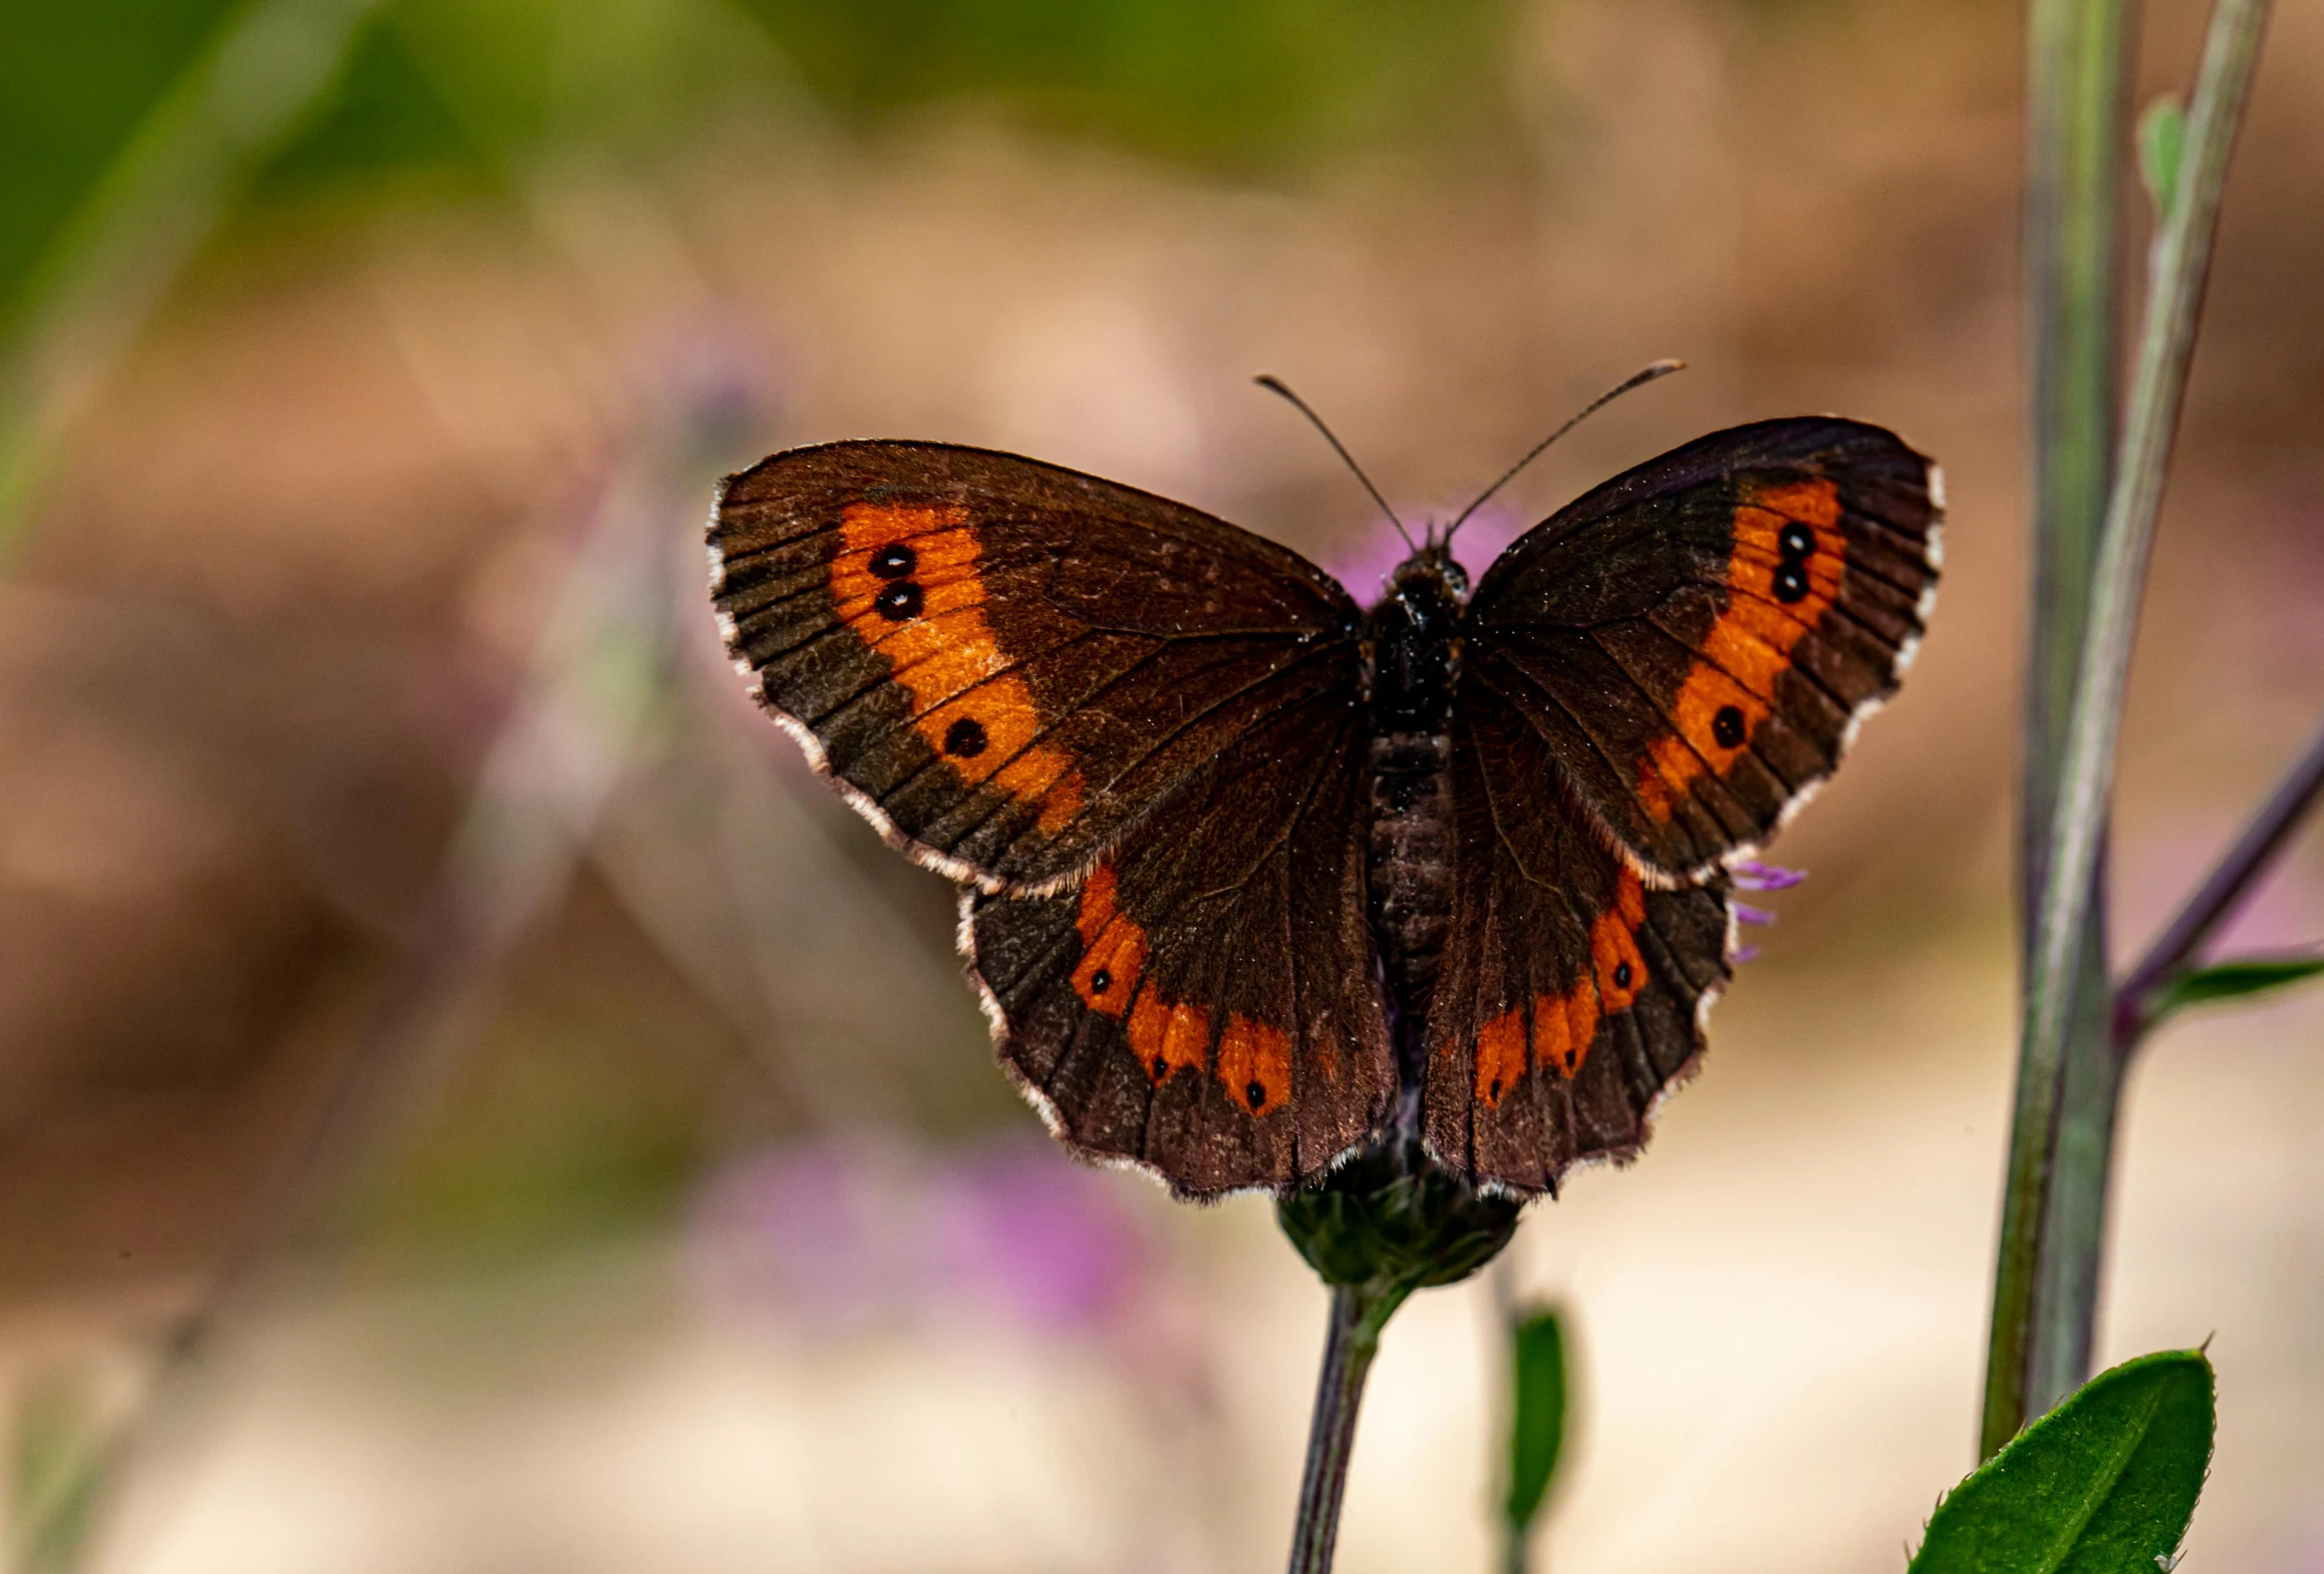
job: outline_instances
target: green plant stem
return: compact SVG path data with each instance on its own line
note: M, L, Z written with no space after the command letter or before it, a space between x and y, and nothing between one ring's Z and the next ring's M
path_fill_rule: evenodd
M2132 1054L2152 1023L2154 1001L2192 961L2214 930L2232 914L2252 884L2265 872L2289 836L2324 791L2324 732L2319 732L2224 855L2115 992L2114 1037L2119 1056Z
M2228 158L2250 84L2268 0L2220 0L2214 9L2190 111L2183 169L2175 210L2163 216L2115 477L2099 539L2089 610L2066 729L2028 972L2017 1108L2005 1191L1983 1434L1987 1454L2062 1395L2034 1385L2036 1352L2069 1341L2055 1326L2071 1309L2036 1306L2058 1139L2066 1042L2076 1018L2075 972L2086 951L2132 642L2164 479L2180 409ZM2096 1259L2098 1238L2047 1242L2047 1248Z
M2034 1296L2024 1359L2026 1419L2047 1412L2087 1381L2092 1371L2116 1137L2125 1067L2114 1047L2103 906L2105 887L2103 864L2091 892L2088 920L2070 987L2070 1015L2061 1051L2045 1203L2034 1268Z
M1328 1574L1332 1564L1337 1530L1362 1394L1382 1329L1408 1292L1368 1286L1339 1285L1332 1290L1326 1340L1319 1375L1289 1564L1290 1574Z
M2046 890L2054 796L2113 465L2118 338L2117 204L2128 120L2126 82L2133 13L2127 0L2034 0L2029 9L2026 270L2033 519L2032 593L2021 768L2021 909L2027 918L2022 980L2031 981L2033 922ZM2095 889L2088 909L2102 919L2087 926L2069 986L2076 1029L2054 1064L2020 1063L1987 1385L1983 1452L1989 1455L2022 1420L2033 1313L2081 1290L2043 1275L2039 1244L2103 1201L2103 1188L2072 1183L2086 1171L2070 1160L2111 1139L2111 1107L2103 1130L2089 1118L2061 1126L2055 1115L2061 1104L2091 1111L2100 1105L2092 1071L2103 1070L2107 998L2103 906ZM2066 1186L2052 1185L2061 1146L2069 1155ZM2076 1098L2064 1098L2069 1071Z
M2034 515L2034 602L2025 703L2023 876L2030 901L2047 867L2052 787L2057 776L2114 456L2118 337L2118 198L2127 115L2126 76L2133 14L2126 0L2033 0L2029 22L2029 126L2026 224L2027 356L2032 381L2029 430Z

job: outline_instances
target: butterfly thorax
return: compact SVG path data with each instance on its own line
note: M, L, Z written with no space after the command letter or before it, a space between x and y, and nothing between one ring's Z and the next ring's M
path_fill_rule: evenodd
M1442 954L1453 902L1454 878L1449 725L1461 654L1460 627L1467 594L1466 576L1440 544L1431 542L1399 566L1366 617L1369 688L1369 825L1367 879L1371 927L1398 1022L1415 1028L1424 1019ZM1417 1034L1398 1031L1400 1056L1409 1061L1418 1054Z

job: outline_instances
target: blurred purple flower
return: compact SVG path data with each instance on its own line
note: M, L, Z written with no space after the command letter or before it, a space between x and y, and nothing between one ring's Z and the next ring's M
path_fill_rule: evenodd
M896 1145L859 1139L792 1146L748 1157L714 1177L698 1198L689 1246L691 1278L718 1311L744 1316L771 1314L832 1332L979 1310L1039 1335L1097 1331L1127 1308L1144 1276L1145 1242L1103 1176L1073 1163L1047 1144L1015 1140L943 1160L930 1160Z
M909 1298L914 1256L900 1200L908 1186L889 1153L857 1143L819 1142L761 1152L716 1174L697 1199L688 1248L694 1280L714 1307L734 1312L768 1311L827 1328L849 1328L876 1322Z
M1410 549L1385 519L1377 519L1325 565L1359 603L1368 604L1378 596L1392 570L1410 554ZM1454 554L1474 584L1488 566L1526 528L1522 516L1497 505L1488 505L1466 519L1454 539ZM1426 526L1425 516L1413 516L1405 521L1417 540Z
M953 1164L931 1197L927 1228L932 1265L950 1292L974 1298L1037 1330L1067 1332L1101 1323L1129 1299L1142 1275L1141 1243L1103 1176L1067 1160L1050 1145L1011 1142Z

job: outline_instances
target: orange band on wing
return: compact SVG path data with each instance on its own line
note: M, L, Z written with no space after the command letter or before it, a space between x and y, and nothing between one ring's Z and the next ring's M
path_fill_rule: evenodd
M910 699L916 729L949 768L972 785L993 780L1019 801L1038 806L1040 828L1053 832L1079 812L1082 783L1065 753L1034 742L1042 722L1029 690L1006 657L985 615L986 596L979 574L980 541L963 508L855 503L842 510L842 548L831 564L831 587L838 616L885 658Z
M1210 1047L1210 1013L1204 1006L1168 1001L1154 990L1137 993L1149 946L1144 930L1118 908L1116 872L1111 863L1098 865L1081 888L1075 919L1084 950L1071 978L1077 997L1092 1011L1119 1020L1127 1016L1126 1031L1132 1051L1153 1082L1160 1083L1179 1070L1204 1068ZM1290 1039L1286 1033L1237 1013L1230 1015L1217 1047L1216 1074L1231 1098L1255 1115L1270 1113L1287 1105L1292 1094Z
M1231 1098L1257 1116L1287 1105L1292 1094L1290 1039L1286 1032L1254 1022L1241 1014L1232 1014L1221 1037L1217 1060L1217 1076Z
M1145 964L1147 941L1144 930L1115 906L1115 871L1110 863L1095 868L1081 890L1075 921L1082 940L1082 955L1071 979L1076 994L1089 1009L1118 1020L1126 1014Z
M1182 1069L1201 1070L1206 1062L1210 1035L1210 1014L1200 1005L1170 1002L1162 998L1158 991L1148 990L1140 996L1128 1019L1127 1030L1131 1050L1156 1083Z
M1532 1065L1554 1069L1571 1082L1588 1056L1601 1019L1629 1009L1647 986L1647 967L1634 937L1644 918L1644 893L1636 874L1625 866L1619 876L1612 907L1594 920L1591 933L1591 973L1561 993L1536 996L1532 1002L1532 1053L1529 1058L1525 1008L1522 1004L1484 1024L1479 1030L1476 1054L1476 1099L1494 1108Z
M1705 771L1724 774L1748 748L1751 735L1773 710L1777 677L1790 666L1791 651L1839 597L1846 556L1837 486L1827 478L1768 485L1749 492L1734 512L1727 606L1711 627L1672 707L1678 734L1656 739L1640 769L1640 794L1655 820L1667 820ZM1805 526L1813 547L1804 554L1786 549L1785 530Z

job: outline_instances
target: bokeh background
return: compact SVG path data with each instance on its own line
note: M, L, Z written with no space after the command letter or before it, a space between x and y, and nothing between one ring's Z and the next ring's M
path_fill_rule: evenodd
M1609 472L1719 424L1817 410L1888 423L1945 462L1952 507L1944 597L1908 689L1775 855L1809 871L1717 1015L1712 1058L1634 1169L1589 1172L1529 1218L1501 1280L1423 1296L1388 1333L1352 1471L1344 1569L1487 1567L1498 1412L1494 1293L1562 1300L1577 1324L1582 1408L1546 1550L1561 1571L1888 1567L1971 1454L2014 1024L2009 804L2025 544L2017 289L2020 8L1972 0L6 0L0 73L0 1398L14 1566L181 1574L1245 1570L1283 1555L1324 1303L1256 1200L1181 1210L1142 1180L1073 1167L1005 1089L951 948L950 887L886 852L749 709L714 646L699 548L713 477L783 445L852 436L930 437L1017 449L1205 505L1360 575L1381 556L1366 499L1254 372L1279 373L1320 407L1402 509L1447 510L1589 396L1659 355L1693 368L1598 415L1511 489L1502 537ZM2118 952L2150 934L2318 721L2324 677L2324 11L2281 7L2238 162L2134 683L2115 850ZM2102 1355L2212 1341L2221 1440L2187 1568L2324 1572L2324 1005L2298 1000L2177 1025L2148 1050L2128 1105ZM2290 947L2324 937L2324 839L2308 833L2235 928L2238 943ZM2191 0L2154 0L2145 13L2145 88L2182 81L2203 21Z

